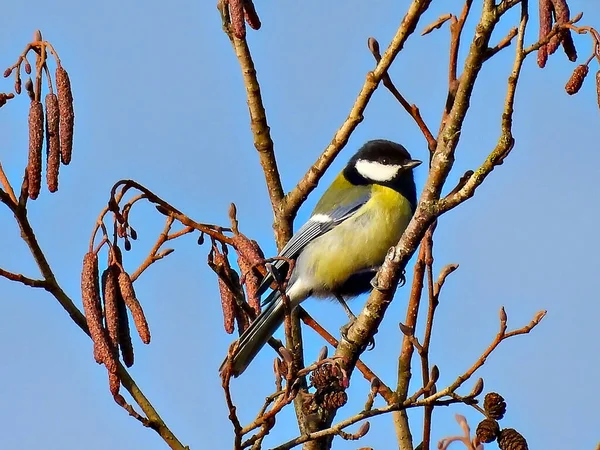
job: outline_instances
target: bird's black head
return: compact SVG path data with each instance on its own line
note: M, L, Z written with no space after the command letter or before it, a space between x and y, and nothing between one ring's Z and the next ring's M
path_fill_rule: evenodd
M389 187L401 193L410 201L414 208L416 204L416 189L412 170L422 162L412 159L408 151L400 144L386 140L372 140L364 144L350 160L344 170L344 175L348 181L356 185L377 184Z

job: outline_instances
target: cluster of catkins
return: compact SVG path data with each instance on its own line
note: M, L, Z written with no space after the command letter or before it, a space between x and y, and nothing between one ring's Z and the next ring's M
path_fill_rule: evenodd
M60 163L68 165L71 160L73 141L74 117L73 97L68 73L62 66L57 54L48 42L42 40L41 34L38 29L34 35L34 41L29 44L17 64L7 69L4 73L5 78L15 72L15 91L18 95L22 92L20 71L23 61L27 75L31 73L31 66L27 59L27 54L33 51L36 55L36 78L35 87L30 77L26 82L25 87L31 100L29 115L29 148L27 170L27 191L29 198L35 200L39 195L41 189L42 167L42 153L44 136L46 141L46 179L49 192L54 192L58 191L58 179ZM49 48L56 61L57 66L54 77L56 89L56 95L53 91L50 73L47 68L47 57ZM46 71L49 92L45 98L45 127L44 124L44 108L41 102L42 74L42 68ZM0 100L6 101L6 94Z
M252 0L219 0L218 8L224 13L229 14L229 20L232 32L238 39L244 39L246 35L246 22L253 30L258 30L261 26L261 22L258 16Z
M94 357L97 363L105 365L109 373L110 388L112 395L117 396L120 385L118 374L119 348L124 363L128 368L134 364L134 358L127 309L131 312L134 323L140 338L144 344L148 344L150 340L150 331L142 308L136 296L130 275L123 269L121 251L116 245L110 246L108 266L99 277L98 256L93 250L84 255L81 285L83 306L90 335L93 341Z
M486 395L484 399L484 408L487 418L481 421L478 425L476 431L477 440L481 443L489 443L497 440L500 450L528 450L527 440L518 432L511 428L500 429L498 421L502 419L506 411L506 403L501 395L491 392Z
M571 20L569 7L566 0L539 0L539 14L540 18L539 39L544 40L552 32L553 24L562 25L567 23ZM549 55L553 54L558 48L562 44L563 49L569 60L573 62L577 61L577 52L573 40L570 29L563 29L551 38L548 43L541 46L538 51L538 64L540 68L545 67ZM592 35L595 43L593 54L587 59L586 63L578 65L573 72L565 87L566 92L570 95L576 94L581 88L585 79L589 72L589 65L594 58L600 63L600 33L596 30L590 27L585 29ZM596 74L596 87L598 98L598 103L600 108L600 69Z

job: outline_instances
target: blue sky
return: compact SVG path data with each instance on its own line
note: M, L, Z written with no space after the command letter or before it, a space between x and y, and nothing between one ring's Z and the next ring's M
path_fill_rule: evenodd
M433 336L431 360L441 368L440 386L450 382L474 362L496 333L499 307L505 305L511 327L522 327L539 309L548 309L548 317L531 335L507 340L481 370L488 390L498 391L507 399L508 411L502 425L519 429L533 448L593 449L597 442L598 409L587 399L600 369L597 288L599 166L599 113L591 75L579 94L570 99L563 88L574 66L559 52L541 72L531 59L526 64L517 96L515 149L504 165L497 169L472 200L442 218L436 234L436 269L451 261L461 264L444 289ZM259 241L267 253L273 253L272 214L251 137L240 71L212 1L130 2L43 2L36 0L4 4L0 41L1 67L12 64L37 27L55 46L72 78L76 116L74 162L61 172L59 194L44 194L29 207L32 224L63 288L77 300L81 261L97 214L106 203L111 185L120 178L135 178L199 221L226 224L228 203L237 202L241 230ZM257 2L264 29L249 34L285 188L290 189L320 153L344 119L373 62L365 43L370 35L386 45L399 24L407 3L378 0L338 2ZM90 343L51 296L0 280L1 423L0 449L162 449L164 442L125 414L110 398L104 369L93 362ZM176 435L192 448L231 448L231 426L227 418L217 369L232 338L224 333L215 277L205 265L207 249L184 237L173 254L142 275L136 287L150 323L154 341L146 348L137 340L134 377ZM447 27L425 37L413 36L393 66L392 76L409 101L417 103L430 127L436 131L446 91ZM498 137L499 115L514 48L510 47L486 65L474 93L449 184L482 161ZM389 93L380 88L367 109L364 120L323 182L325 186L364 140L386 138L401 142L417 157L426 158L426 144L419 131ZM0 110L1 161L16 185L26 162L27 99L19 98ZM403 319L408 289L399 290L367 361L386 382L394 384L395 359L402 339L396 323ZM243 420L249 420L274 386L270 369L273 356L267 349L233 387ZM36 277L37 273L7 210L1 209L0 225L3 235L0 266ZM131 217L140 237L124 264L132 271L150 248L163 222L151 206L140 206ZM374 419L370 433L359 443L336 442L335 449L389 448L393 435L390 417ZM459 431L452 415L465 413L474 427L480 417L465 406L435 409L433 441ZM347 317L337 305L308 300L305 308L331 330L337 330ZM353 378L351 401L338 415L342 419L362 407L368 386L360 377ZM570 0L572 12L585 11L584 23L600 26L600 6L595 0ZM297 434L291 413L282 416L267 443L274 444ZM323 343L307 330L307 360L316 356ZM517 13L507 16L494 36L498 41L516 21ZM447 11L439 1L425 16L423 26ZM592 47L586 36L576 38L581 61ZM323 186L298 214L305 221ZM528 40L535 39L537 23L534 12ZM422 187L426 175L422 167L417 170L417 185ZM416 417L413 433L420 434L420 420ZM1 91L9 90L12 82L4 81Z

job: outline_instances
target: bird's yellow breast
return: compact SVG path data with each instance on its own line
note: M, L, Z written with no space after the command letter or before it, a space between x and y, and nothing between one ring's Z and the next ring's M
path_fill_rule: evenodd
M304 251L299 263L311 265L306 268L312 276L314 285L322 286L323 291L332 291L345 282L351 274L381 265L389 248L396 245L410 220L412 213L409 201L396 190L375 184L372 188L372 195L368 202L353 216L340 224L330 232L312 242ZM319 289L315 289L314 294L319 296Z

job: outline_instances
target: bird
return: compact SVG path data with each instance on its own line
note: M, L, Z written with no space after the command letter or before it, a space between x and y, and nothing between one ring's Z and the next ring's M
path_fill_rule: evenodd
M279 254L281 258L274 262L259 286L258 294L263 295L274 283L286 277L288 266L285 260L295 260L285 292L292 309L309 297L338 299L350 315L344 300L370 291L373 287L373 280L389 249L398 243L416 209L417 197L413 171L422 162L412 158L403 145L388 140L378 139L368 141L354 154L317 203L308 221L298 229ZM263 310L241 335L237 347L221 366L222 372L227 364L234 377L241 375L284 320L285 306L280 289L274 289L263 302Z

